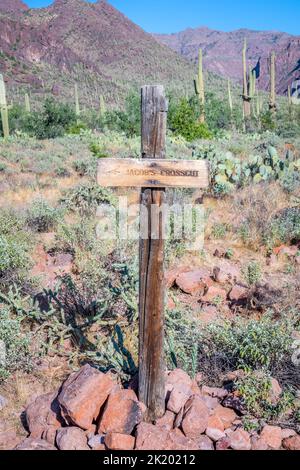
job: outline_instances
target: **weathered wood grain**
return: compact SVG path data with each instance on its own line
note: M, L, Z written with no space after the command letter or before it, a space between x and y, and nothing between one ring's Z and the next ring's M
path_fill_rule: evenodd
M148 239L140 239L140 276L139 299L139 399L146 405L148 410L146 418L151 421L163 416L165 412L165 381L164 344L164 310L165 292L164 269L164 242L162 234L163 228L162 216L158 214L155 221L151 215L151 205L156 204L159 208L165 201L165 191L161 189L155 190L147 188L142 190L141 203L146 209L146 220L141 219L141 224L148 223ZM142 90L142 156L146 159L161 159L165 158L166 136L167 104L163 87L159 86L144 86ZM151 239L152 224L158 224L159 234L159 239Z
M209 184L209 172L207 162L198 160L181 160L145 159L114 159L110 158L101 160L98 165L98 184L104 187L136 187L140 188L144 187L153 188L179 187L196 188L206 188Z

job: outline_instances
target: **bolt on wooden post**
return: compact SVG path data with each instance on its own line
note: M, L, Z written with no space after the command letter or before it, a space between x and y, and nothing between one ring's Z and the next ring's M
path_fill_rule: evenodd
M162 416L165 411L165 374L164 351L164 311L165 291L164 268L164 253L165 223L163 215L163 205L165 201L165 188L176 187L203 188L207 187L209 180L207 163L199 160L166 160L166 140L167 102L162 86L144 86L142 90L141 102L142 122L142 128L141 159L127 158L116 159L110 158L103 159L99 162L97 179L100 186L107 187L132 187L141 188L139 278L139 398L147 407L146 419L152 421Z

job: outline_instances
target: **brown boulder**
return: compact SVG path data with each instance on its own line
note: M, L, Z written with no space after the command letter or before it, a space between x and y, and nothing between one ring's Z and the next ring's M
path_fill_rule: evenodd
M230 262L226 260L222 260L219 264L218 266L214 267L213 272L213 276L216 282L223 284L227 284L228 283L233 284L238 282L239 281L241 277L241 273L239 268Z
M272 426L266 425L263 429L260 436L266 443L270 449L274 450L278 450L281 448L282 440L282 432L280 427L276 426Z
M198 438L194 440L196 443L199 450L205 451L209 451L214 450L214 446L212 441L210 440L208 436L202 435L198 437Z
M216 442L223 438L227 437L226 436L224 432L224 426L222 421L220 417L219 417L215 414L211 414L213 415L209 416L208 423L206 431L206 435L213 441Z
M98 418L101 408L113 387L114 383L110 375L101 372L87 364L77 372L71 375L63 385L58 398L61 408L62 414L68 424L74 424L88 431L94 420Z
M57 450L56 447L55 447L48 442L44 440L40 439L37 439L30 437L22 441L14 450L27 451L48 451Z
M168 410L167 410L165 414L162 418L156 420L155 425L161 427L163 427L169 430L173 429L174 425L175 418L175 414L172 412Z
M167 444L168 434L169 436L169 431L163 427L159 427L143 422L138 425L136 432L136 443L135 450L160 450L164 449Z
M84 431L77 427L69 427L65 428L62 428L57 431L56 439L56 443L59 449L64 451L75 450L90 450L90 449L87 443L87 437Z
M180 384L175 384L173 390L171 391L169 399L167 405L167 409L170 411L175 412L173 413L178 414L193 393L191 387L184 383L178 383Z
M284 439L283 443L283 447L287 450L292 451L299 451L300 449L300 435L296 434L298 435L291 437L287 439Z
M248 299L249 294L249 289L245 287L239 285L235 285L232 289L229 294L229 299L232 301L237 302Z
M201 301L205 303L217 303L220 301L225 301L227 298L227 291L218 287L210 286L207 290L204 296L202 296Z
M169 373L166 378L166 382L168 386L169 385L173 386L176 384L185 384L191 387L193 382L192 380L186 372L181 369L175 369Z
M60 428L63 421L60 413L60 409L59 404L57 400L57 392L55 393L50 393L40 396L32 403L27 407L25 412L27 424L32 438L41 438L42 434L48 427L52 427L57 429Z
M264 439L260 437L252 437L251 442L253 451L265 451L269 449L268 446L268 445Z
M165 276L165 280L166 286L168 289L174 286L175 282L176 282L176 278L180 276L181 274L185 272L190 271L190 268L182 266L183 267L175 267L166 271Z
M202 394L204 395L208 395L214 398L222 399L226 397L228 395L228 391L227 390L222 388L214 387L203 386L202 389Z
M143 415L143 409L136 396L133 390L118 390L110 395L99 424L99 432L104 434L111 432L130 435L136 426L142 421Z
M165 444L164 450L172 450L176 451L185 450L199 450L199 448L196 442L191 439L187 438L179 429L175 429L170 432L168 436L166 446Z
M184 417L181 425L183 431L186 436L193 439L198 437L205 432L208 424L209 414L209 410L203 401L199 396L195 396L190 399L186 405Z
M135 446L135 440L134 436L117 433L110 433L105 436L105 444L108 449L113 450L121 450L125 451L128 450L133 450Z
M233 450L237 450L242 451L251 450L251 442L249 433L242 429L237 429L237 430L231 433L228 437L230 442L230 446Z
M190 272L186 272L179 275L176 279L176 283L179 288L184 292L192 295L203 294L206 287L212 285L212 281L210 277L210 271L204 268L198 269Z

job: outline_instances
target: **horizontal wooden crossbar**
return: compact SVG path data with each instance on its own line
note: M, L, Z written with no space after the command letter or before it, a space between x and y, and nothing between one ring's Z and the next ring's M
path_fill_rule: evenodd
M116 187L159 188L175 187L198 188L205 188L209 186L209 173L208 162L201 160L177 160L147 159L116 159L111 158L99 160L98 168L98 184L104 187Z

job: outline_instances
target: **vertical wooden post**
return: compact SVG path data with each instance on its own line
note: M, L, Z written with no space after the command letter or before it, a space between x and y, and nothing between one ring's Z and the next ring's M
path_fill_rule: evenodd
M165 189L150 189L144 188L141 194L141 203L149 220L144 221L141 213L141 224L148 223L148 238L140 239L140 277L139 300L139 398L148 408L146 419L151 421L163 416L165 409L164 324L164 300L165 300L163 218L159 210L165 199ZM165 158L167 109L167 103L163 86L146 86L142 88L142 101L141 105L142 119L142 158ZM152 234L157 231L158 226L159 238L152 238ZM157 211L150 210L153 205L157 207Z

